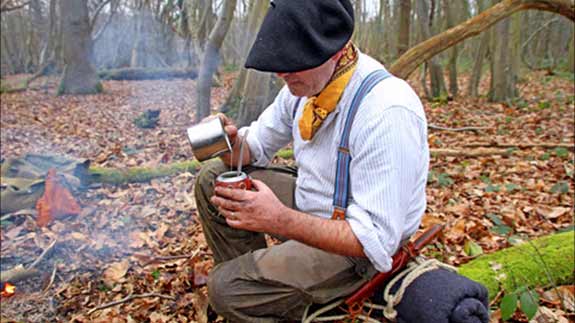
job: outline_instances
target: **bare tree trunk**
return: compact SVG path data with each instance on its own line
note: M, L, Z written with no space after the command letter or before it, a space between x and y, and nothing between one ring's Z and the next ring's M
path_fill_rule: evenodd
M7 33L0 33L0 49L1 59L2 65L0 70L1 72L1 76L8 74L13 74L15 70L14 71L15 64L12 55L8 40L7 39ZM1 22L1 28L6 31L5 23L3 19Z
M573 73L575 73L575 33L574 33L571 39L571 41L569 47L569 59L568 57L569 63L568 62L569 67L569 71Z
M448 66L449 76L449 91L452 97L456 97L458 94L459 87L458 89L457 66L457 61L459 53L459 46L455 45L450 49ZM455 12L457 12L458 7L455 7L458 3L454 1L443 0L444 9L446 17L446 24L448 29L453 27L455 24Z
M198 105L197 109L198 113L198 121L206 117L210 114L211 103L210 105L211 94L212 78L217 68L219 61L220 49L231 24L236 4L236 0L225 0L222 12L211 33L206 46L200 69L198 83Z
M520 57L521 39L521 23L522 13L517 13L511 17L511 34L510 51L509 55L510 57L511 77L513 78L510 85L512 88L513 93L512 97L517 97L519 94L516 86L517 82L520 77L520 65L521 61Z
M491 74L490 101L497 102L506 101L514 97L515 90L514 77L511 70L509 46L510 38L510 23L509 19L504 19L495 25L495 32L498 36L493 39L493 56Z
M478 34L495 23L508 16L518 11L532 9L547 11L556 13L564 16L575 22L575 0L505 0L482 13L453 28L431 38L411 48L391 66L390 71L395 75L402 78L407 78L420 64L446 49L463 40Z
M200 7L199 7L201 15L200 18L199 23L197 27L197 32L196 36L198 43L199 49L204 49L209 36L208 34L212 28L213 20L212 18L214 14L212 10L212 0L200 0L199 3Z
M481 37L478 49L475 51L475 55L473 57L473 67L472 72L468 86L468 94L473 97L477 97L479 95L478 90L483 68L484 63L484 59L488 53L491 35L491 32L484 32Z
M273 73L266 73L255 71L250 71L247 75L244 91L244 95L240 104L239 115L237 119L238 126L248 125L252 121L256 119L263 110L262 108L268 99L270 91L270 81Z
M87 0L61 0L60 11L63 24L63 53L65 66L58 91L58 94L84 94L97 93L102 91L102 87L96 72L89 59L89 51L91 47L91 41L88 11Z
M389 0L380 0L380 11L378 21L378 30L374 34L375 40L379 45L377 51L380 55L382 61L387 64L390 59L393 55L390 50L390 46L391 25L389 21L391 20ZM382 38L377 37L377 35L382 35Z
M406 52L409 47L410 26L411 8L411 0L400 0L400 7L399 28L397 44L397 57L401 56Z
M477 44L472 57L473 64L472 71L468 85L467 94L473 97L477 97L479 95L478 90L483 70L484 60L489 51L489 47L491 35L491 28L487 31L483 32ZM486 0L478 0L477 7L477 11L480 13L484 11L487 7Z
M244 40L244 46L242 49L242 56L241 60L245 61L249 50L255 39L258 30L265 16L269 3L267 0L255 0L252 4L248 15L247 34L246 32L248 38ZM226 113L231 111L234 114L238 115L241 108L241 97L243 92L246 87L247 74L257 72L243 68L242 68L238 77L226 101L222 107L220 107L220 111Z
M442 96L446 94L445 84L443 77L443 71L436 57L431 57L427 63L429 68L430 81L431 85L431 93L432 97L438 97ZM417 0L417 12L420 19L419 23L421 36L425 39L429 38L431 34L430 29L430 23L429 14L430 10L427 4L427 0Z
M40 61L40 66L47 64L51 61L55 60L56 56L54 52L56 47L57 38L58 20L57 22L56 4L57 0L50 0L49 2L48 27L48 34L46 44L42 50Z

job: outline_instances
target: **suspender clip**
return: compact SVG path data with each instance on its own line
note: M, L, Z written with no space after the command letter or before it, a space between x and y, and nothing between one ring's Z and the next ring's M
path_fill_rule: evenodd
M345 220L345 214L346 210L345 208L335 207L331 218L333 220Z

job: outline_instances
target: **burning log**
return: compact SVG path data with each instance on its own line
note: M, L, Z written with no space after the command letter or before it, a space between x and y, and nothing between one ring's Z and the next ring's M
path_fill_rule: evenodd
M14 295L16 291L16 286L8 282L4 282L6 283L1 283L2 289L0 293L0 296L3 297L10 297Z

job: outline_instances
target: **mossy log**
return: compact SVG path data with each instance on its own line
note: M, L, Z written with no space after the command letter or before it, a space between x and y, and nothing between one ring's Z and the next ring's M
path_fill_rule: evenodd
M123 68L119 69L112 69L100 71L97 73L102 80L146 80L169 79L181 78L188 79L197 79L197 70L193 69L161 69L139 68Z
M538 287L546 287L554 285L571 285L575 283L574 271L575 267L575 231L569 231L539 238L523 244L501 250L497 252L479 257L459 267L460 274L480 283L487 287L491 300L495 297L500 290L511 292L522 286L531 288Z
M195 173L200 168L200 163L196 160L191 160L193 161L180 162L159 166L154 168L144 167L134 167L122 169L114 168L92 167L89 168L89 181L95 183L100 183L119 184L137 182L145 182L158 177L170 176L185 172Z

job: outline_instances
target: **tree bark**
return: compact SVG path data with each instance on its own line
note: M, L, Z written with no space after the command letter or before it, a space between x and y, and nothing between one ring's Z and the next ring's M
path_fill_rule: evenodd
M49 0L48 29L48 34L46 43L42 50L39 63L41 66L51 61L55 60L56 56L54 52L56 47L56 41L57 28L58 24L56 10L57 4L57 0Z
M62 0L60 6L60 13L62 18L63 46L63 53L65 66L58 91L58 94L85 94L98 93L102 91L101 84L94 68L89 59L91 44L91 38L88 13L87 0Z
M198 84L198 102L197 111L198 121L206 117L210 114L211 103L210 105L211 94L212 78L217 68L219 61L220 50L232 20L236 4L236 0L225 0L222 12L211 33L208 40L200 68Z
M510 19L504 19L495 25L495 32L498 37L494 37L492 51L493 52L491 68L491 82L489 98L491 102L500 102L507 101L515 97L515 76L512 74L510 52Z
M445 83L443 76L443 70L436 57L432 57L426 62L429 69L429 73L431 86L431 96L435 98L443 96L446 94ZM429 17L431 11L427 4L427 0L417 0L417 13L420 18L419 23L421 38L426 39L431 38L431 33L430 29L431 21ZM393 70L394 63L390 70ZM393 74L398 75L393 72Z
M452 97L457 97L459 89L458 85L457 70L457 61L459 53L459 45L455 45L450 49L448 65L449 77L449 91ZM455 14L458 8L455 6L459 3L451 0L443 0L444 9L446 17L446 22L447 28L452 28L455 24L456 19Z
M575 74L575 32L571 38L571 41L569 47L569 59L568 57L569 63L568 62L569 67L569 71Z
M484 59L488 53L491 34L490 32L485 32L481 37L480 42L473 58L474 63L473 64L472 74L468 86L468 94L473 97L477 97L479 95L478 90L481 77L483 69Z
M410 27L411 7L411 0L400 0L400 7L399 28L397 46L397 57L399 57L408 50L409 46Z
M247 31L246 33L247 37L244 41L244 46L242 49L242 56L241 60L245 61L249 50L254 41L258 31L259 27L263 21L269 4L269 2L265 0L255 0L252 4L248 16ZM220 109L221 112L226 113L231 112L237 116L240 114L241 99L244 89L246 89L246 81L248 74L257 71L249 71L242 67L239 75L232 89L225 102Z
M575 21L575 0L505 0L500 3L492 7L480 14L464 22L411 48L403 55L398 60L394 62L390 69L393 74L401 78L406 78L422 63L428 60L437 54L459 42L470 37L478 34L495 23L518 11L531 9L547 11L556 13L566 17L572 21Z
M278 93L283 83L274 75L270 73L264 73L253 70L250 70L247 75L243 97L241 100L239 110L239 115L237 120L238 126L244 126L248 125L258 117Z

